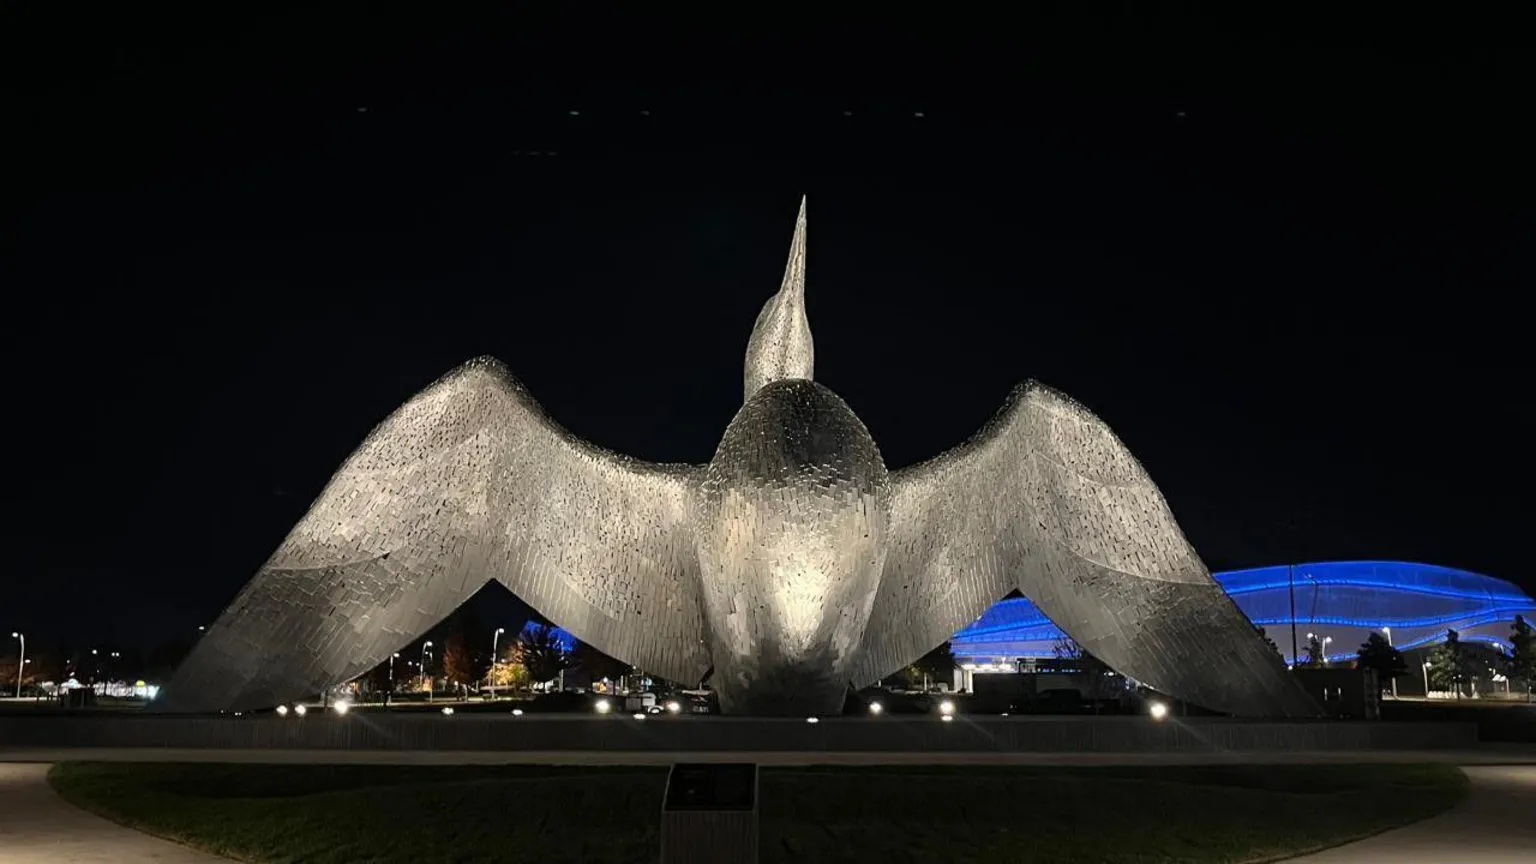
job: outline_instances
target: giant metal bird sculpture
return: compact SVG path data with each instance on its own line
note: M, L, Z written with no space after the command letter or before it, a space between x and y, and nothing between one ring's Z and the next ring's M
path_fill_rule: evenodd
M498 581L579 639L655 675L692 685L707 675L726 712L799 716L840 712L846 692L911 664L1017 588L1079 644L1118 671L1166 694L1233 715L1314 716L1319 710L1205 569L1145 471L1105 424L1074 401L1032 381L1017 388L996 417L966 444L922 464L890 473L867 429L843 400L813 379L813 346L804 306L806 223L803 201L782 286L759 314L747 348L744 401L708 465L651 464L612 453L575 438L545 416L521 384L494 358L476 358L447 374L383 421L341 467L301 521L207 633L166 689L166 711L254 710L312 694L370 670L425 632L489 581Z

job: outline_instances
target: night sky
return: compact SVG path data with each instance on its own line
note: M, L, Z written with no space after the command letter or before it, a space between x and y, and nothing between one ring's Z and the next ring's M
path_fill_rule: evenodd
M212 621L375 423L447 369L480 353L501 357L558 423L601 445L651 461L706 462L740 401L742 355L757 309L777 288L800 194L811 196L807 301L820 380L850 402L896 469L940 453L981 427L1017 382L1033 376L1078 398L1105 419L1144 463L1213 569L1351 557L1417 560L1484 571L1536 591L1528 557L1533 485L1528 298L1532 285L1533 138L1515 30L1499 20L1218 19L1190 12L1071 20L1042 12L1001 20L763 20L728 33L643 21L394 18L361 8L247 20L132 13L5 24L5 181L0 210L8 446L0 627L82 644L147 645Z

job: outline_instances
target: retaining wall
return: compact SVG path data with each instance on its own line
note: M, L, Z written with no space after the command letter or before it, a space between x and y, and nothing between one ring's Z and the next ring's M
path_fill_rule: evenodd
M812 725L803 720L652 716L641 722L629 716L391 715L360 711L345 717L315 712L306 717L45 716L0 718L0 747L149 747L243 749L645 751L1009 752L1250 752L1463 749L1477 745L1475 724L1422 722L1263 722L1186 718L1158 722L1142 717L1088 718L1042 718L958 717L951 723L932 718L828 718Z

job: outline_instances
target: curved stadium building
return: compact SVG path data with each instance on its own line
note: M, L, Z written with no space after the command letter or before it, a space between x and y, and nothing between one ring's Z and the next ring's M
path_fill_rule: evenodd
M1510 629L1516 614L1536 619L1536 602L1509 582L1467 571L1408 562L1358 561L1284 565L1213 574L1243 612L1279 646L1288 663L1292 662L1291 625L1295 622L1299 652L1305 654L1308 633L1325 640L1329 662L1350 660L1372 631L1387 631L1392 644L1405 651L1443 641L1448 628L1457 630L1463 641L1487 643L1508 651ZM956 660L984 669L1026 658L1050 658L1064 634L1026 598L1002 600L951 640Z

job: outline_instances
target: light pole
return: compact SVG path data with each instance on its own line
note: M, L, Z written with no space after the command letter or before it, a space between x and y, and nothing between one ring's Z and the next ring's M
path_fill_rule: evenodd
M423 679L423 683L427 690L429 704L432 700L432 688L430 680L427 676L427 668L425 664L425 658L428 650L433 644L430 640L423 643L421 651L421 660L420 667Z
M506 631L504 627L498 627L493 632L492 668L491 668L492 682L490 688L492 697L495 697L494 673L498 660L497 648L499 636Z
M393 669L395 660L401 656L398 652L393 652L389 660L388 675L388 687L384 700L386 705L390 704L394 689L394 676Z
M1393 647L1390 625L1382 628L1389 646ZM1396 676L1394 675L1391 680L1392 696L1395 701L1398 697L1398 693L1397 689Z
M1424 681L1424 690L1426 699L1430 698L1430 690L1428 672L1430 665L1429 661L1424 661L1421 665L1423 671Z
M16 687L16 698L20 699L21 696L23 672L25 663L25 639L24 634L14 630L11 634L12 637L20 640L20 654L18 662L18 667Z
M1291 660L1291 669L1300 665L1298 653L1296 612L1295 601L1294 564L1288 564L1289 599L1292 649Z

